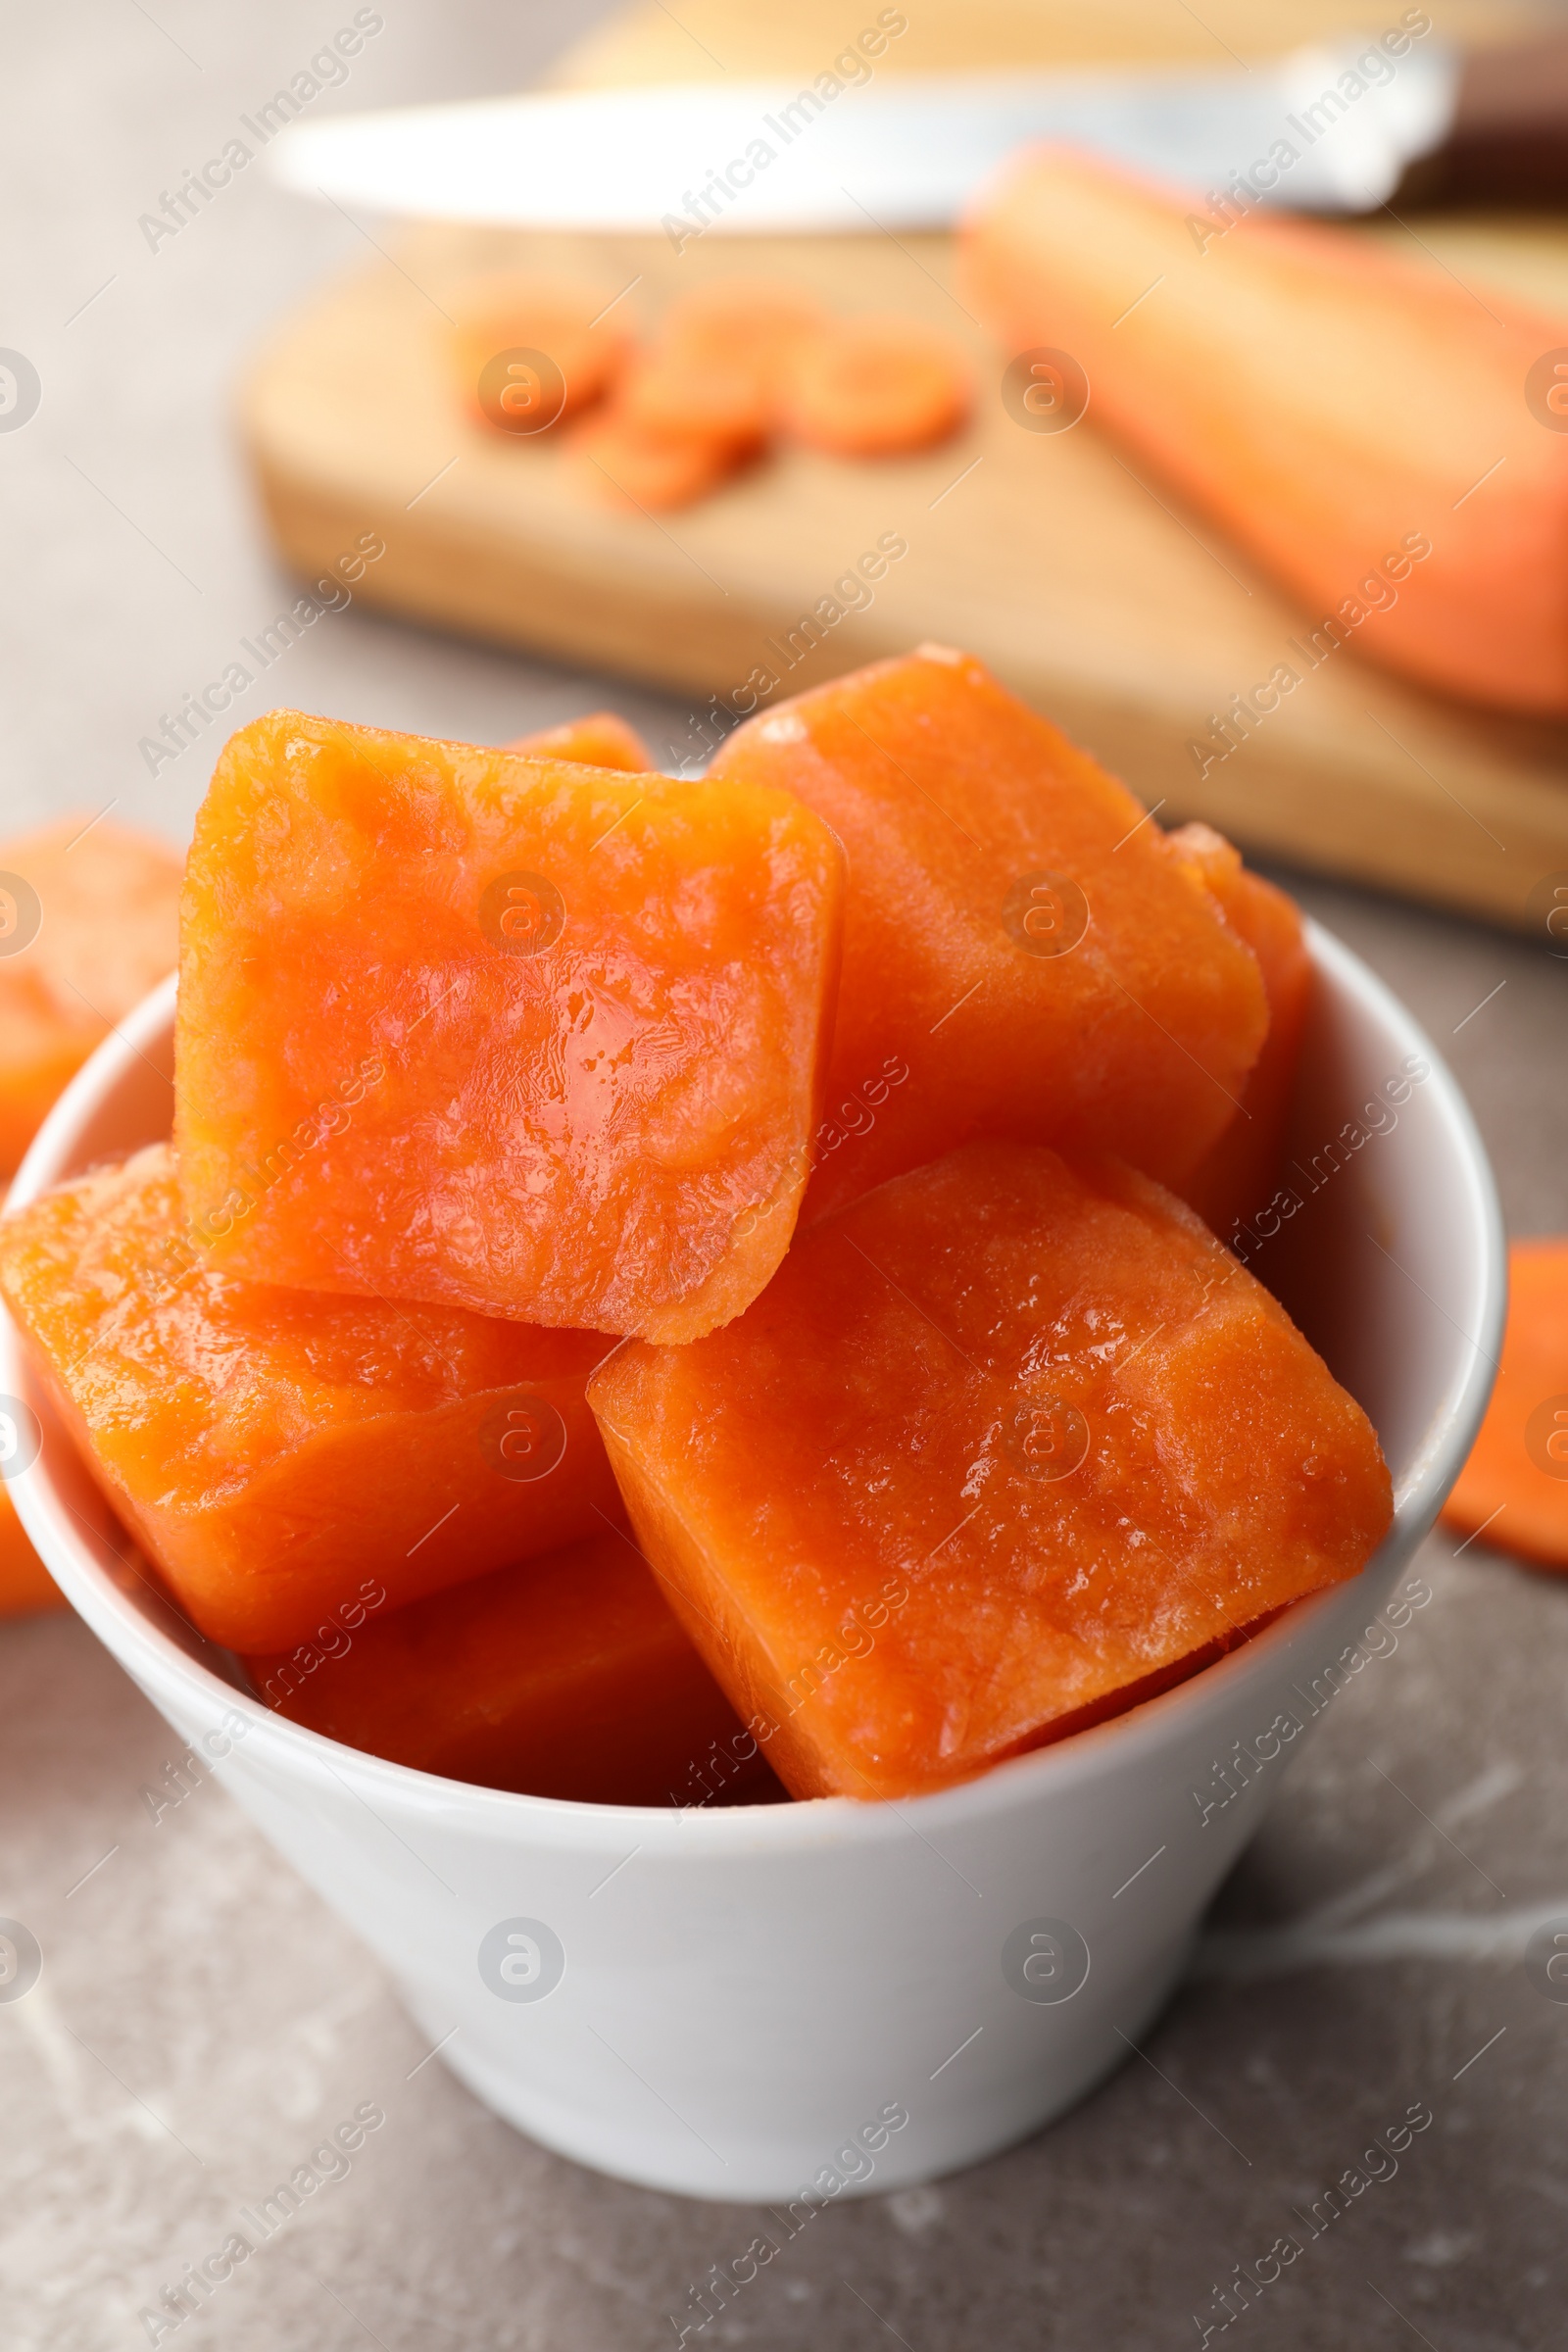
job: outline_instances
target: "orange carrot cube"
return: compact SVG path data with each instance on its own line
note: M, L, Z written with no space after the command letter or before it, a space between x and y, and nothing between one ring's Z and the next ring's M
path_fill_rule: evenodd
M684 1349L628 1345L604 1362L588 1391L641 1541L695 1642L792 1793L897 1797L946 1786L1137 1702L1198 1668L1296 1599L1359 1572L1391 1523L1391 1484L1371 1426L1279 1306L1182 1203L1148 1179L1108 1159L1068 1162L1050 1150L992 1143L973 1145L884 1186L801 1235L771 1286L739 1321Z
M738 1313L766 1282L785 1250L804 1185L822 1030L836 972L842 854L825 825L790 795L762 786L614 772L335 724L279 710L240 732L223 751L197 824L184 896L176 1055L176 1136L187 1206L216 1266L252 1280L451 1305L532 1323L686 1340Z
M771 1783L755 1740L744 1742L740 1724L627 1537L603 1530L598 1536L383 1615L320 1647L246 1660L257 1693L294 1721L347 1744L445 1778L573 1801L658 1806L694 1803L711 1784L723 1800L759 1791ZM714 1781L714 1755L728 1763L728 1776Z
M793 790L835 829L849 856L843 972L808 1213L818 1214L979 1133L1109 1152L1177 1187L1192 1174L1236 1112L1268 1022L1257 958L1224 917L1205 883L1172 857L1134 796L964 655L928 648L849 676L746 722L720 748L709 775Z
M583 1392L603 1338L487 1320L468 1313L243 1284L216 1270L190 1237L168 1145L64 1184L0 1222L0 1296L30 1344L98 1482L154 1559L177 1603L208 1638L242 1650L270 1650L310 1639L373 1590L393 1606L602 1528L620 1509Z

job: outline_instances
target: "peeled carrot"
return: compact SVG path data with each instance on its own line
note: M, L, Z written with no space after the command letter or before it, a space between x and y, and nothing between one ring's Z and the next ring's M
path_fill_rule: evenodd
M1568 1571L1568 1237L1515 1242L1509 1251L1510 1303L1496 1385L1473 1450L1442 1512L1446 1524L1466 1536L1483 1535L1486 1546L1510 1551L1536 1567Z
M916 320L891 316L872 316L830 323L794 347L784 377L779 408L782 428L795 439L837 456L887 457L919 449L946 438L963 421L973 397L970 371L961 354L948 339Z
M1211 516L1306 604L1319 659L1344 643L1446 692L1535 712L1568 713L1568 442L1531 388L1554 351L1568 346L1568 321L1353 232L1165 190L1072 150L1046 147L1026 154L968 229L966 253L968 295L1017 355L1046 346L1070 353L1090 382L1089 416Z
M652 758L640 735L617 714L605 710L519 737L501 747L510 752L632 772L646 772L653 767Z
M618 318L601 318L607 299L604 290L547 278L500 275L473 282L458 302L457 356L469 406L482 421L514 433L541 430L585 409L604 395L619 372L629 349L629 332ZM536 352L549 364L542 369L521 360L503 366L505 354Z
M711 492L739 468L749 452L728 438L704 433L655 429L612 409L590 419L573 433L566 459L577 484L600 502L620 508L659 512L681 508Z

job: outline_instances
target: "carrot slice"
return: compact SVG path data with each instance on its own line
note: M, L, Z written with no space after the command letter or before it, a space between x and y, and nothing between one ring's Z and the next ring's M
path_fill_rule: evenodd
M627 376L623 396L628 415L658 430L705 430L760 442L773 423L781 383L803 344L826 331L830 323L820 302L793 286L766 278L725 277L693 289L671 304L646 366Z
M740 467L748 453L732 439L699 432L656 429L614 410L592 419L573 434L567 460L571 476L596 500L615 507L660 512L686 506L709 494Z
M1515 1242L1509 1251L1510 1302L1497 1383L1474 1447L1443 1510L1444 1523L1467 1536L1484 1533L1488 1546L1506 1550L1537 1567L1568 1571L1568 1237Z
M782 428L801 442L836 455L869 457L902 454L944 440L961 424L971 405L971 373L962 356L948 339L916 320L891 316L872 316L834 323L797 346L785 374L780 407Z
M503 749L529 757L557 760L630 772L648 772L655 763L639 733L615 713L602 710L511 740Z
M506 275L475 281L460 299L456 350L465 391L473 414L484 423L517 435L545 429L586 408L605 394L620 371L630 348L630 333L619 321L601 318L606 298L602 290L545 278ZM537 353L548 364L542 368L515 355Z
M628 368L617 399L617 411L630 424L654 434L684 439L695 435L731 445L738 451L754 452L765 438L772 415L768 371L746 352L699 352L663 344Z

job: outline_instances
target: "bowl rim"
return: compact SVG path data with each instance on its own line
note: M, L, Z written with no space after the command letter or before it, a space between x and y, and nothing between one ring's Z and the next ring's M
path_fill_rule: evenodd
M1303 924L1314 969L1340 995L1381 1018L1432 1064L1425 1092L1443 1125L1464 1185L1482 1307L1480 1334L1464 1334L1463 1373L1396 1493L1390 1534L1357 1578L1306 1598L1243 1646L1126 1713L1003 1763L951 1788L899 1799L815 1798L762 1806L633 1807L530 1795L447 1779L344 1745L274 1712L189 1654L122 1592L70 1520L41 1457L10 1484L23 1524L71 1604L155 1702L244 1726L233 1739L284 1776L391 1804L404 1816L504 1842L618 1852L631 1838L645 1852L700 1854L803 1852L963 1827L979 1817L1011 1812L1166 1749L1208 1715L1226 1713L1237 1685L1270 1680L1283 1656L1349 1592L1372 1585L1390 1555L1404 1558L1428 1531L1473 1442L1494 1379L1506 1301L1506 1242L1492 1170L1470 1107L1438 1049L1395 993L1344 943L1309 916ZM172 974L106 1036L49 1111L12 1183L6 1213L24 1206L69 1164L87 1123L113 1098L136 1059L171 1033L177 974ZM0 1308L0 1387L23 1398L35 1382L19 1335Z

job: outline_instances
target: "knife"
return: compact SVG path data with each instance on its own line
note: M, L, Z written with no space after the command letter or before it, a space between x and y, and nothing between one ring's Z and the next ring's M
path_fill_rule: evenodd
M510 225L665 234L678 250L697 235L942 228L955 222L1012 149L1034 140L1064 139L1208 196L1238 185L1266 204L1324 213L1372 212L1399 190L1460 198L1560 196L1568 191L1568 37L1468 55L1437 38L1422 9L1380 36L1303 49L1238 71L1067 72L888 76L822 74L805 83L695 83L527 95L289 122L270 139L270 168L282 185L379 213Z

